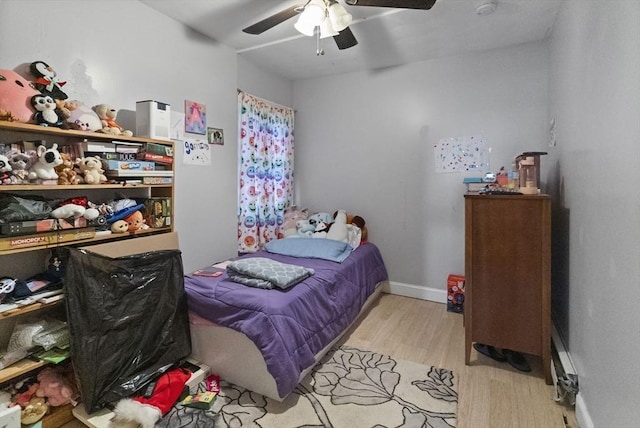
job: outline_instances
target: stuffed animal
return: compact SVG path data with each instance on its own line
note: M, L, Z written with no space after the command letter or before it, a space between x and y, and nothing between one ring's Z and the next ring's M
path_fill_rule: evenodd
M64 118L61 111L57 106L54 100L50 95L39 94L33 96L30 101L35 112L33 116L33 121L37 124L42 126L63 127L65 126Z
M308 217L309 222L316 227L320 222L325 223L325 225L330 225L333 221L333 215L327 212L317 212Z
M128 228L126 229L130 232L134 232L138 230L150 228L145 223L145 218L144 220L143 215L140 211L136 211L131 214L123 220L127 222Z
M322 221L320 221L315 224L315 229L312 235L312 238L327 238L328 233L331 227L331 224L328 224Z
M55 100L64 100L68 98L67 94L63 92L61 88L67 83L59 81L57 74L53 68L43 61L36 61L31 63L29 68L31 73L35 78L34 85L42 94L51 96Z
M68 124L70 128L85 131L95 132L102 128L102 122L94 110L77 100L66 100L61 109L65 118L65 120Z
M62 160L62 164L58 165L54 168L58 177L57 184L62 185L76 185L80 183L80 179L77 173L74 169L74 163L71 159L69 154L65 153L60 153Z
M347 215L345 210L339 210L336 214L333 222L327 234L327 238L339 241L346 242L348 241Z
M9 160L4 154L0 154L0 183L5 184L11 184L11 174L9 174L12 170Z
M42 397L46 397L47 403L52 406L59 406L71 403L75 405L78 393L71 373L63 368L59 367L45 367L37 376L39 387L35 396Z
M102 160L97 156L90 156L75 160L76 161L84 178L84 182L88 184L99 184L107 182L107 179L102 168Z
M36 152L38 156L38 160L33 164L29 170L29 180L56 180L56 183L58 178L55 167L63 163L61 155L57 149L58 145L54 143L50 149L43 145L37 147Z
M347 217L347 224L350 226L356 226L360 231L360 242L367 242L368 238L368 231L366 227L366 222L364 218L358 215L354 215L348 214Z
M111 224L111 231L114 233L125 233L128 231L129 225L126 220L117 220Z
M55 209L51 212L50 216L57 219L78 218L82 217L86 211L86 208L81 205L73 204L65 204Z
M20 421L22 426L35 424L38 421L43 418L48 411L48 406L43 398L38 397L34 397L29 400L23 407L20 414Z
M0 120L24 122L29 122L32 118L34 112L30 102L31 98L39 93L30 82L13 70L0 69Z
M311 237L314 232L316 228L315 225L311 224L308 219L303 219L305 220L298 220L296 224L296 235L289 235L292 236L296 236Z
M25 184L29 182L29 170L38 158L37 153L31 149L25 153L23 153L18 150L12 150L6 154L12 169L10 179L12 184Z
M109 105L105 103L94 106L93 109L101 120L102 126L101 130L99 132L116 135L129 136L133 135L132 131L126 130L122 127L116 122L117 115L117 111Z
M301 220L306 220L308 216L308 209L299 209L295 206L293 206L284 211L284 222L282 227L283 233L283 237L287 237L299 233L298 222Z

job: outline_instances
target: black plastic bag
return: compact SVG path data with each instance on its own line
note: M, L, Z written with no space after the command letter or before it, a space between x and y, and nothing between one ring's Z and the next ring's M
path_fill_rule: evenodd
M82 400L88 412L92 413L119 399L132 396L149 382L191 353L191 343L181 254L180 250L166 250L149 252L117 258L111 258L84 250L70 248L67 268L64 280L66 307L71 337L71 351Z
M25 221L40 220L49 218L52 208L48 202L42 198L37 198L32 195L29 199L11 194L0 195L0 223L5 223L21 221Z

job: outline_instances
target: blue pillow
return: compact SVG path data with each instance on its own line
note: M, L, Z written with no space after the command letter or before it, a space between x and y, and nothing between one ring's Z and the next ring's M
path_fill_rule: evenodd
M318 238L283 238L285 239L272 240L265 245L265 249L269 252L296 257L302 257L323 259L341 263L349 256L353 249L349 244L344 242L330 239Z

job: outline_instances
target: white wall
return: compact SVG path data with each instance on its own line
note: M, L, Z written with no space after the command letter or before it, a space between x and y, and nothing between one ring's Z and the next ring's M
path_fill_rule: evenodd
M433 146L442 138L482 134L492 147L491 162L494 171L503 165L509 167L515 156L524 151L546 149L547 49L543 43L532 43L516 47L463 56L440 59L372 72L355 73L294 82L294 106L296 110L296 167L299 204L316 211L333 211L341 207L366 219L372 241L380 247L392 281L406 285L418 298L426 295L425 287L445 291L448 273L464 273L464 212L462 175L458 173L438 174L435 170Z
M126 127L135 129L135 101L151 99L169 103L174 111L184 111L184 100L193 100L207 105L207 126L224 128L225 146L213 146L211 167L183 166L181 145L177 145L176 170L176 228L180 238L185 270L189 272L216 260L236 255L236 178L237 130L236 113L237 63L235 50L227 48L138 2L125 0L97 1L70 0L53 2L44 0L0 0L0 68L12 69L42 59L55 68L60 79L68 82L64 89L71 99L78 99L90 106L100 103L108 103L119 109L118 121Z
M290 80L271 74L271 73L248 61L241 56L238 56L238 89L259 97L284 106L292 107L293 97L293 85Z
M550 175L556 197L554 211L556 251L554 259L554 308L579 375L580 396L577 403L576 413L583 427L640 427L640 408L637 403L640 392L640 310L640 195L637 187L640 180L640 27L640 2L633 0L586 1L570 0L562 8L552 33L550 54L549 119L556 117L558 146L550 153L552 168Z

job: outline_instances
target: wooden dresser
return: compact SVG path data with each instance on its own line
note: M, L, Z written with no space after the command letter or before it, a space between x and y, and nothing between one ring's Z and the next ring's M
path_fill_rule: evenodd
M545 381L551 385L550 322L550 257L551 201L549 195L480 195L471 193L465 195L465 269L466 285L464 310L466 363L469 364L472 343L477 342L542 357Z

